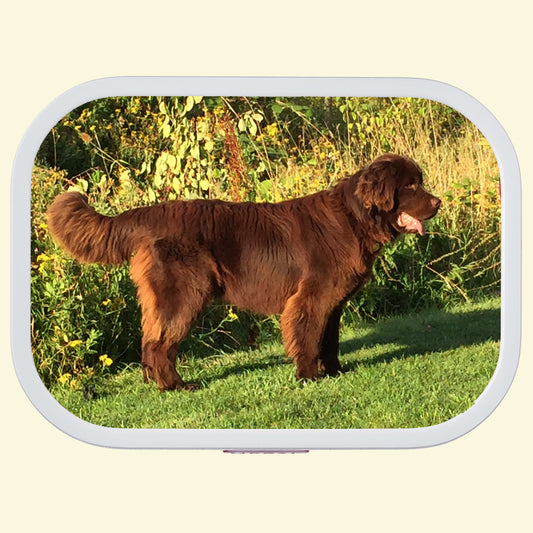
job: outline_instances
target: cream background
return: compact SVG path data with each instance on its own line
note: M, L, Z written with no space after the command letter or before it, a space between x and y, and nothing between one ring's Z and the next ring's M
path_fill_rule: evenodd
M533 382L532 339L528 332L533 306L523 303L523 343L519 371L509 393L496 411L476 429L452 443L428 449L401 451L314 452L296 456L228 456L212 451L128 451L97 448L72 439L51 426L30 404L14 375L9 342L9 196L11 167L17 146L34 117L56 96L79 83L104 76L129 75L409 76L445 81L470 93L495 114L513 142L521 166L523 198L532 197L533 152L531 148L531 21L525 2L450 1L438 4L412 0L359 3L335 0L324 3L274 0L257 5L247 1L153 2L92 0L83 4L58 0L43 2L21 0L2 7L1 162L0 184L4 192L0 201L2 303L0 377L2 432L1 446L0 525L6 531L146 531L193 529L197 531L382 531L531 531L531 480L533 476L531 414ZM523 271L532 270L532 240L524 230ZM523 216L523 228L531 226L533 213L526 206ZM531 297L531 282L523 278L523 295Z

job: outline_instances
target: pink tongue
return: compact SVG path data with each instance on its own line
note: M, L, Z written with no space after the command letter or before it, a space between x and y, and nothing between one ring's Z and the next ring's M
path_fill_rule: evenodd
M417 219L404 212L401 212L398 218L398 226L403 227L407 230L405 231L414 232L418 232L421 236L425 235L425 230L421 222Z

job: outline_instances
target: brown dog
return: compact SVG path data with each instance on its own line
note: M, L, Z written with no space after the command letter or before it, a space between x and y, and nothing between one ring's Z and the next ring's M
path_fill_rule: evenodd
M203 309L217 297L233 305L263 314L281 314L282 335L287 355L296 359L297 379L316 379L320 370L329 375L338 374L339 322L344 303L370 279L374 259L383 245L405 232L425 234L422 222L436 214L441 202L422 187L422 171L415 162L402 156L387 154L330 189L304 197L275 204L233 203L207 200L175 201L135 209L110 218L96 213L80 193L70 192L58 196L48 210L49 229L60 245L81 262L119 264L131 259L131 276L137 286L142 315L142 362L144 379L153 378L161 390L195 388L194 384L185 384L175 369L177 348Z

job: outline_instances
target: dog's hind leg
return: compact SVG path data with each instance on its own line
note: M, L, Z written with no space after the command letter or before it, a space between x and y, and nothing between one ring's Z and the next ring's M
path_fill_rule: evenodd
M180 343L187 335L197 315L201 309L201 304L195 308L193 314L190 306L191 302L187 302L188 306L180 305L178 301L180 295L169 293L165 296L171 300L175 298L173 307L166 304L163 310L146 304L141 296L139 299L142 311L143 336L142 343L142 359L143 375L145 383L150 378L156 382L160 390L191 389L198 388L195 384L185 383L176 370L176 362L178 347Z
M142 364L144 381L147 382L149 378L153 379L157 384L161 391L181 389L193 390L199 387L193 383L185 383L176 370L175 366L178 343L172 344L165 340L143 340L142 351Z
M206 297L195 299L189 298L182 300L183 295L176 291L165 294L173 302L173 306L166 303L163 310L144 305L140 297L143 319L142 362L144 380L153 379L161 390L187 389L189 390L199 388L193 383L185 383L176 370L176 362L178 347L182 340L186 337L199 314L208 303Z
M209 273L204 265L187 266L177 258L166 255L162 261L157 245L148 247L139 250L132 261L131 275L138 288L138 296L142 314L143 337L142 342L142 363L144 380L153 379L161 391L180 389L196 389L197 385L185 383L175 368L178 346L188 333L199 315L212 299L212 290Z

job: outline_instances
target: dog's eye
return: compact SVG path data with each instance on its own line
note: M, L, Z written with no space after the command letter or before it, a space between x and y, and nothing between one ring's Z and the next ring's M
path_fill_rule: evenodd
M410 183L412 184L405 185L404 188L407 189L414 191L418 188L418 184L416 183Z

